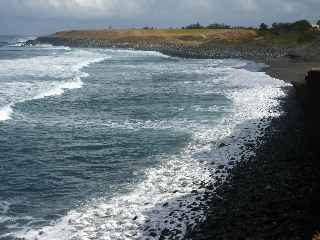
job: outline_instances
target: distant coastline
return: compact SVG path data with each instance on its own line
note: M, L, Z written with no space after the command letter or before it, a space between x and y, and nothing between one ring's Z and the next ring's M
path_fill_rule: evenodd
M55 45L64 45L74 47L113 48L144 50L158 51L168 55L189 58L239 58L255 60L261 60L270 59L286 55L291 48L281 46L277 46L269 44L261 44L258 35L252 30L236 30L228 29L224 30L220 29L216 30L198 30L108 30L76 31L61 32L48 36L40 37L34 41L29 41L29 44L38 43L49 43Z
M266 63L269 67L265 71L273 77L300 85L304 83L304 77L311 68L320 67L320 45L318 40L313 41L296 46L292 44L280 44L271 42L269 39L265 39L253 30L239 29L208 29L175 30L168 29L166 30L84 30L59 32L49 36L40 37L35 40L26 42L27 44L46 43L54 45L61 45L73 47L96 48L114 48L156 51L172 56L187 58L212 58L216 59L237 58Z

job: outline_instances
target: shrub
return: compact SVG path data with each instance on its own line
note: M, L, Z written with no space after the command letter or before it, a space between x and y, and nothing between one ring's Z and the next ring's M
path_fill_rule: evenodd
M302 43L311 42L316 39L316 37L315 33L311 31L307 31L307 32L300 33L300 34L297 40L298 43Z
M259 29L263 31L265 30L269 30L267 29L269 28L267 24L263 23L261 23Z
M201 26L201 25L198 21L196 24L192 24L185 27L185 29L201 29L205 27Z
M293 23L273 23L272 26L272 30L275 31L297 31L302 32L307 31L311 29L312 29L312 25L306 20L300 20Z
M273 23L272 26L272 30L279 31L283 30L288 31L290 30L291 24L292 23Z
M211 29L228 29L232 28L228 25L216 23L212 24L211 24L206 27L206 28Z
M311 29L312 29L312 25L306 20L301 20L299 21L298 21L292 24L291 26L291 30L296 31L307 31Z

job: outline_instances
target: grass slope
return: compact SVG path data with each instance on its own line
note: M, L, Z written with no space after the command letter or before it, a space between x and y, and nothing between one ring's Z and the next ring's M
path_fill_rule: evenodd
M116 30L83 30L65 31L56 33L55 36L60 38L73 39L107 40L111 41L122 42L154 41L164 41L172 43L189 44L200 44L212 41L226 41L230 42L247 40L254 39L257 35L256 31L252 30L240 29L148 29L150 30L142 29L118 29Z

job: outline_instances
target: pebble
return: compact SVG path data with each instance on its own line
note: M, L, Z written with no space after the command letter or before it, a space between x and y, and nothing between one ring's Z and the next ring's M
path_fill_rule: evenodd
M219 165L218 168L219 169L221 170L225 168L225 165Z
M163 41L151 41L124 43L119 42L117 43L105 40L72 39L62 39L53 36L49 37L41 37L36 40L28 41L28 45L40 43L48 43L54 45L61 45L73 47L83 47L106 48L117 48L158 51L168 55L189 58L212 58L217 59L234 58L257 59L267 59L284 56L289 52L289 49L284 47L268 46L245 45L245 44L236 45L220 44L217 42L206 47L200 46L191 46Z

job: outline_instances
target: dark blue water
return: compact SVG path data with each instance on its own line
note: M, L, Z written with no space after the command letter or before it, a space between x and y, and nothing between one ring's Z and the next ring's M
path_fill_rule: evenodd
M185 230L199 220L203 219L202 210L189 210L188 204L202 205L205 200L200 186L214 181L212 174L218 165L226 163L239 154L242 136L254 139L260 133L257 124L263 117L277 115L278 97L283 94L280 88L283 84L268 77L262 73L245 70L249 63L237 60L198 60L173 58L154 52L99 49L75 49L42 45L30 47L22 47L23 39L18 37L0 37L0 239L13 239L20 237L33 239L158 239L165 229L174 233L178 239L182 238ZM226 142L228 146L222 149L218 147L221 142Z

